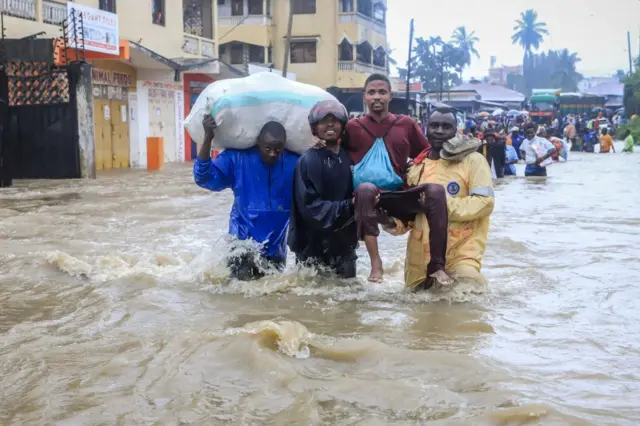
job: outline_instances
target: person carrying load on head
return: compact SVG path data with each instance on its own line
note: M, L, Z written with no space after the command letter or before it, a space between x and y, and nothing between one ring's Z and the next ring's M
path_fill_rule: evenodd
M225 150L213 161L210 156L212 143L217 125L211 115L206 115L203 122L205 137L194 166L193 172L195 181L198 186L216 192L231 189L234 195L234 202L230 213L229 234L240 240L253 240L263 245L260 253L246 253L231 256L228 261L232 277L242 280L251 280L261 278L268 268L283 269L287 256L286 237L289 223L292 200L293 174L299 156L285 149L286 131L282 124L272 121L264 124L254 147L242 150L232 149Z
M370 282L380 282L383 278L383 267L377 240L379 233L376 209L381 208L400 220L413 220L417 214L424 213L430 225L431 260L426 271L427 280L435 280L446 285L452 282L444 271L447 240L447 203L444 188L438 184L423 184L410 188L404 183L409 160L429 149L429 143L421 130L410 117L392 114L388 110L392 95L390 80L384 75L372 73L364 84L364 100L370 112L362 118L348 122L343 143L354 165L355 215L358 237L364 240L371 262ZM422 197L426 202L419 202Z
M478 285L486 285L486 280L480 272L489 230L489 219L495 204L491 172L488 163L482 154L477 152L481 144L481 140L456 135L456 122L453 110L449 108L438 108L429 116L428 137L432 148L425 151L415 159L407 174L408 185L435 184L446 187L448 210L448 237L446 259L446 270L457 283L461 280L469 280ZM383 211L380 215L380 222L385 230L394 235L400 235L410 231L407 246L405 265L405 287L414 290L428 288L430 283L426 282L425 266L432 261L431 249L432 245L427 237L431 231L431 224L423 213L419 214L411 221L400 220Z
M356 276L356 249L358 245L356 226L354 219L353 188L350 158L340 143L348 118L346 108L336 100L319 101L311 110L308 119L312 130L312 134L324 141L325 146L317 149L312 149L303 154L297 164L294 175L294 192L288 240L289 247L296 255L298 262L327 268L342 278L352 278Z

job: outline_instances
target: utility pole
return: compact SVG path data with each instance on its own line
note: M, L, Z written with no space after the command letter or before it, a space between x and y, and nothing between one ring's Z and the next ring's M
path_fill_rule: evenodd
M290 54L291 36L292 32L294 9L294 0L289 0L289 10L288 25L286 41L285 46L285 52L283 70L283 74L282 72L283 77L287 78L287 74L289 62Z
M410 26L409 46L408 59L407 73L406 84L406 114L409 115L410 111L410 85L412 62L412 48L414 36L414 19L411 19Z
M629 75L632 75L633 73L633 63L631 47L631 40L630 31L628 31L627 34L628 48L629 68Z

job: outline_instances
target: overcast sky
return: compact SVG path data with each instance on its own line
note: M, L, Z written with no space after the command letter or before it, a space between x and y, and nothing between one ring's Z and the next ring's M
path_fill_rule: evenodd
M634 57L638 56L640 29L640 0L447 0L443 1L427 0L388 0L387 34L393 57L402 68L406 65L408 50L409 24L411 18L415 18L415 35L423 37L439 36L448 41L455 28L462 25L466 26L468 31L475 31L480 40L476 47L481 55L479 59L474 57L470 68L465 69L464 75L465 81L471 77L480 78L487 75L491 56L497 56L497 66L522 64L523 50L518 46L512 45L511 40L515 20L527 9L532 8L538 12L540 21L546 22L550 34L540 46L540 50L567 48L577 53L582 60L577 69L586 76L597 76L615 73L617 69L629 70L626 31L631 31L631 49Z

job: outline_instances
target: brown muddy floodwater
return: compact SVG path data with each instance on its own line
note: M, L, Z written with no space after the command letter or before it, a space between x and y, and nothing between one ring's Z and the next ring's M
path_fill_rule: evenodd
M25 181L0 192L0 424L5 425L483 425L640 425L640 155L571 154L569 164L552 165L548 181L529 181L520 177L499 183L485 264L489 287L483 294L405 295L402 291L404 239L384 236L381 244L388 275L384 285L367 285L368 259L360 249L359 280L344 283L321 277L309 270L293 270L249 284L229 281L223 261L231 193L211 194L194 186L189 165L171 166L156 174L134 171L103 174L95 181Z

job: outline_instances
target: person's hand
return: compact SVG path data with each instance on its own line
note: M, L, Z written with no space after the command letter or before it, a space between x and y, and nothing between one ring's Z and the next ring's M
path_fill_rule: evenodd
M211 115L207 114L204 117L203 122L203 126L205 133L205 139L208 141L214 138L215 134L215 130L217 129L217 125L214 118Z
M376 214L377 222L380 224L384 226L391 227L395 227L396 224L394 219L392 218L391 218L386 210L379 208L377 209L376 210Z
M326 142L323 140L314 135L312 138L312 148L317 149L318 149L322 148L326 146Z
M427 201L426 198L426 194L425 192L421 192L419 195L418 202L423 209L426 208Z

